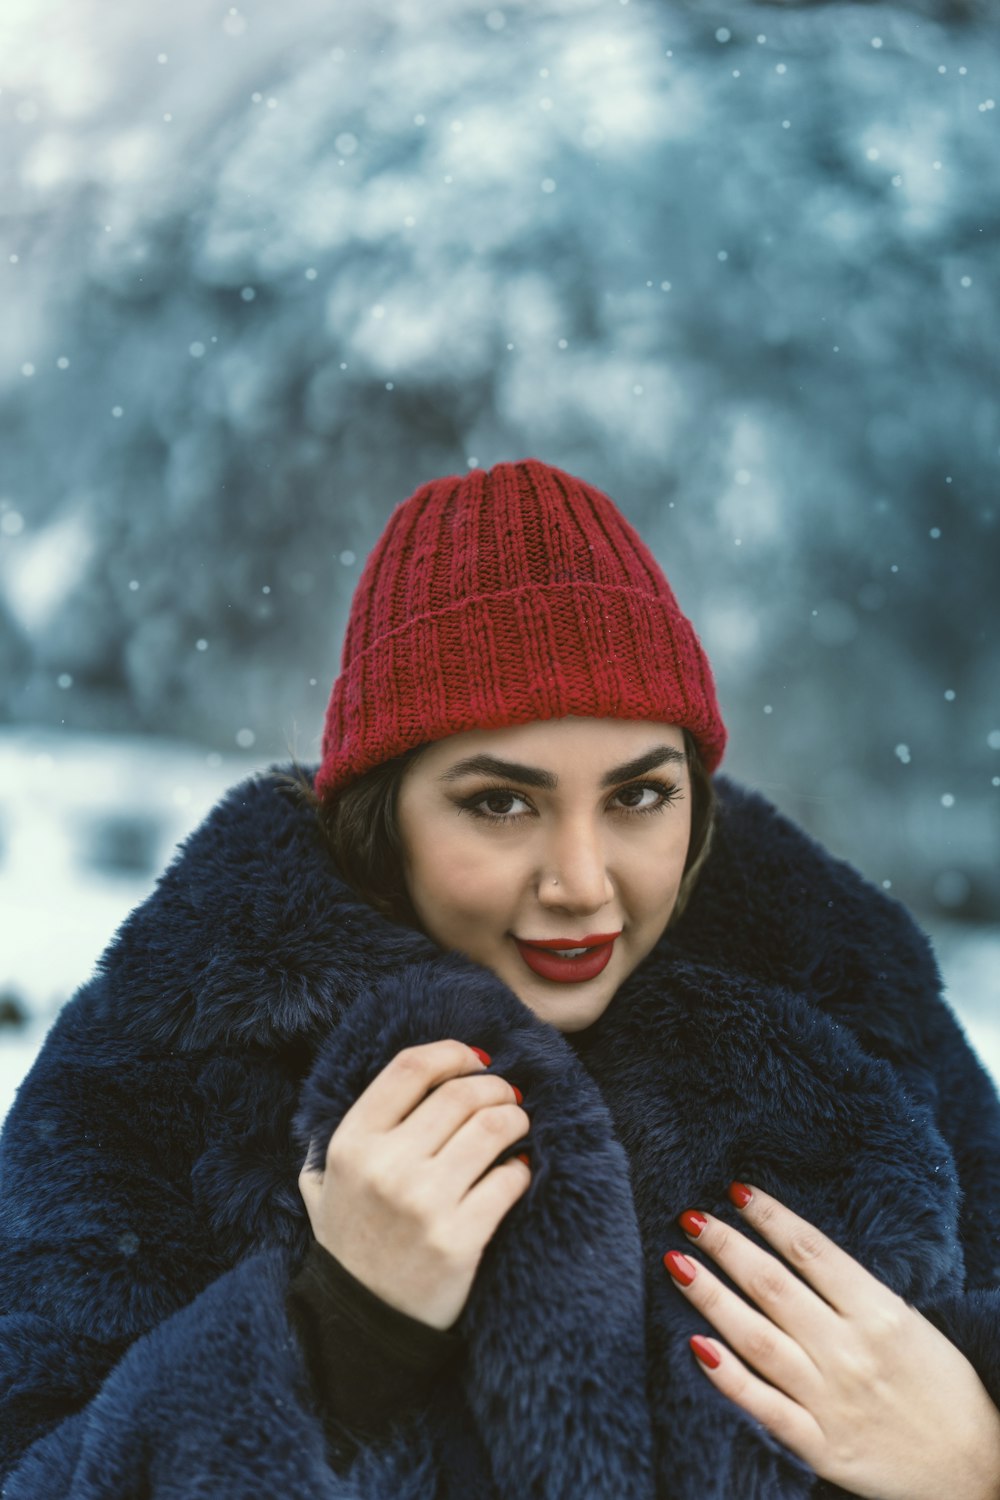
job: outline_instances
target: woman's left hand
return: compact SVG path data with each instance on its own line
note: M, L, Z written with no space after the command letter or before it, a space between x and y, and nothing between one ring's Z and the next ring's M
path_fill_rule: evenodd
M706 1265L672 1251L663 1259L678 1287L727 1342L696 1337L691 1345L707 1377L820 1476L871 1500L1000 1500L1000 1414L969 1361L939 1330L816 1228L758 1189L732 1184L729 1195L750 1225L781 1254L786 1265L713 1216L687 1211L679 1220L687 1235L751 1300L750 1304L726 1286Z

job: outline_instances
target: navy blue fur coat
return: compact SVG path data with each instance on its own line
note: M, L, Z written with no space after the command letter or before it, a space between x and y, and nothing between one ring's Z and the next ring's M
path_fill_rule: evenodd
M1000 1405L1000 1103L943 1000L932 948L903 907L816 844L761 796L720 775L718 836L690 904L587 1031L565 1036L532 1014L490 970L376 914L339 880L310 809L271 772L232 789L185 844L151 896L123 924L90 980L62 1010L12 1107L0 1143L0 1472L2 1500L508 1500L786 1500L834 1494L698 1372L687 1336L708 1330L662 1268L664 1250L688 1247L674 1217L697 1205L736 1223L724 1189L734 1176L759 1184L819 1226L932 1320L965 1352ZM489 1242L459 1326L466 1341L460 1361L381 1442L363 1446L345 1473L329 1463L319 1411L284 1299L311 1235L296 1179L311 1140L319 1156L350 1103L401 1047L451 1036L487 1049L495 1070L520 1084L531 1119L533 1182Z

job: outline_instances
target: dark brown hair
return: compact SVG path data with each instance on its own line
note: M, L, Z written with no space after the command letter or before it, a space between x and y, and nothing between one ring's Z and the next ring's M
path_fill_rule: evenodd
M398 792L405 773L429 745L423 744L377 766L330 798L320 800L307 773L300 766L289 780L316 811L320 828L341 876L354 891L385 917L420 930L420 923L406 890L404 853L396 815ZM712 778L706 772L694 737L684 728L684 743L688 761L692 798L691 836L681 884L668 926L672 925L684 910L710 849L715 825L717 798Z

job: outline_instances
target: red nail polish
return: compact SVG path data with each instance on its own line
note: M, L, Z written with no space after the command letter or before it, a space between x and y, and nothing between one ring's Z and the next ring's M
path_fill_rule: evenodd
M531 1164L529 1157L526 1153L518 1153L517 1159L521 1161L530 1168Z
M752 1192L746 1185L738 1181L732 1181L729 1186L727 1191L730 1199L736 1207L741 1209L745 1208L752 1198Z
M720 1363L720 1358L711 1345L702 1336L694 1335L689 1340L690 1346L697 1359L709 1368L715 1369Z
M473 1046L470 1048L483 1062L487 1067L491 1064L492 1060L489 1054L480 1048Z
M687 1257L677 1251L669 1251L664 1256L664 1263L671 1276L683 1286L690 1285L694 1279L696 1272L695 1264Z
M689 1235L696 1238L700 1236L707 1224L706 1216L697 1211L686 1211L678 1217L678 1222L683 1230Z
M517 1104L520 1105L523 1103L523 1095L520 1089L515 1085L510 1085L514 1092Z

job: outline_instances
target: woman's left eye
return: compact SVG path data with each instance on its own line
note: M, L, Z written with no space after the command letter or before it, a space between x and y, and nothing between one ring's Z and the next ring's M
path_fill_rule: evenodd
M654 802L625 802L625 806L634 811L646 811L665 806L664 795L664 790L657 786L648 785L636 785L625 788L616 794L617 797L627 797L635 793L641 798L645 797L647 793L653 793Z
M616 798L628 797L637 793L641 799L649 792L653 795L654 801L626 803L624 811L638 814L663 812L668 805L681 798L683 794L677 784L657 781L631 784L615 793Z

